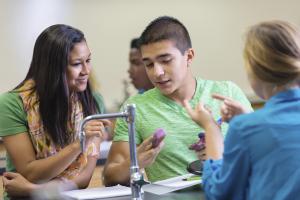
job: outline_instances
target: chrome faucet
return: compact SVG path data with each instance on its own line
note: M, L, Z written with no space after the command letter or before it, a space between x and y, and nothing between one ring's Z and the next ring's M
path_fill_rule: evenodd
M80 126L79 138L80 142L81 150L83 153L85 149L86 138L84 130L84 127L87 122L91 120L98 119L124 118L125 118L128 124L129 143L130 149L130 183L132 194L132 200L142 200L143 198L143 193L142 186L149 183L144 180L144 175L140 172L137 160L137 156L135 138L135 106L134 104L130 104L125 106L125 111L119 113L101 114L97 114L88 116L81 121Z

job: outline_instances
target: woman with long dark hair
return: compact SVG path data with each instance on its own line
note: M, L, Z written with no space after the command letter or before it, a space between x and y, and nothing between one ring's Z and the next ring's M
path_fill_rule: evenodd
M87 187L92 176L99 154L99 147L105 127L109 122L105 120L96 120L88 122L85 128L87 141L85 153L81 153L79 141L77 135L80 121L86 116L103 111L103 104L92 90L89 80L91 69L91 54L83 33L79 30L68 25L58 24L49 27L40 34L35 43L31 64L27 76L15 89L0 96L0 135L3 139L4 145L7 151L7 171L17 171L32 183L42 183L54 179L66 179L71 180L80 188Z

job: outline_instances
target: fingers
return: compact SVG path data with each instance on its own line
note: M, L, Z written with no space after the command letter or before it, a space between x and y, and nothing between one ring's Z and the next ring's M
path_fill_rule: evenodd
M4 187L8 184L9 180L9 179L4 176L2 177L3 187Z
M222 121L229 122L233 115L232 111L226 104L222 104L221 106L221 110L220 110L222 118Z
M155 148L150 147L150 149L144 151L140 151L138 152L139 162L141 168L144 168L152 164L155 160L157 156L163 147L164 146L164 142L162 142Z
M203 149L199 151L196 151L197 156L199 160L204 161L206 160L206 151L207 150Z
M183 105L189 115L192 116L194 115L194 111L188 101L189 100L184 100Z
M153 137L152 135L149 137L141 143L138 147L138 151L139 151L141 152L146 151L152 148L152 143Z
M213 95L212 93L212 98L222 101L227 100L229 100L230 102L231 98L218 94L214 93Z
M204 111L209 111L207 112L211 113L211 109L205 104L200 101L196 106L194 111L193 109L187 100L184 100L183 105L187 111L190 116L194 116L195 114L195 112Z
M10 179L16 178L16 177L20 175L18 173L10 172L4 172L3 175L3 177Z
M199 102L198 106L201 106L202 111L204 109L210 113L211 115L212 111L208 105L204 104L200 105L200 104Z
M104 131L105 133L105 128L102 120L92 120L90 121L85 125L84 130L88 138L89 137L94 136L101 137L102 139L103 135Z
M97 121L103 122L101 123L106 127L107 126L111 126L112 124L111 120L105 119L102 119Z
M248 112L246 108L244 108L244 106L239 102L235 100L225 96L218 94L214 94L211 96L215 99L217 99L223 101L223 102L228 108L229 109L231 110L233 115L238 114L246 113Z
M224 104L228 107L235 107L239 106L237 104L237 102L230 98L219 94L212 94L212 98L222 101L223 101Z
M236 115L243 113L245 113L243 106L238 102L228 97L218 94L214 94L211 96L215 99L223 101L223 103L221 106L221 110L222 120L226 122L228 122Z
M242 114L251 112L251 111L239 102L234 100L229 101L225 100L224 103L225 104L236 114Z
M241 106L241 104L233 100L224 100L224 104L229 108L231 109L235 109L235 110L240 108Z
M152 148L153 135L149 136L146 140L143 141L143 145L144 147L149 146L151 146Z

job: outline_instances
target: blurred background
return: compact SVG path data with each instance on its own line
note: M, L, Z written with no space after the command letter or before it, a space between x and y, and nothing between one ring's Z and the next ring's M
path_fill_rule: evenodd
M130 40L134 37L139 36L147 24L156 17L164 15L170 15L176 17L185 24L190 33L195 53L195 57L192 67L195 75L206 79L223 80L230 80L238 84L252 101L258 101L248 84L243 67L242 53L243 43L243 35L249 26L260 21L272 19L287 20L300 26L300 0L294 0L253 0L249 1L231 0L222 1L217 0L103 0L0 0L0 94L13 88L24 79L30 64L34 43L38 35L48 26L59 23L71 25L82 30L85 34L92 53L92 61L95 75L109 112L117 110L117 105L122 102L126 91L132 94L136 92L131 85L124 84L124 80L128 80L128 57Z

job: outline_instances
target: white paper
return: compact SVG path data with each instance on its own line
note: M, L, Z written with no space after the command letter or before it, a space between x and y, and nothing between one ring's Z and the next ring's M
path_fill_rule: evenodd
M175 191L190 187L201 183L202 182L201 178L200 180L183 180L186 178L192 177L196 175L190 174L186 174L186 175L175 177L161 181L155 182L151 184L143 186L144 191L160 195Z
M192 174L188 174L186 175L180 176L168 179L161 181L155 182L154 184L170 187L172 187L180 189L186 188L197 184L199 184L203 181L201 179L199 180L185 180L183 179L189 178L194 176L196 176Z
M93 199L106 198L122 196L126 196L131 195L131 189L132 188L119 185L116 185L118 186L93 188L79 190L75 190L64 192L63 195L64 196L74 199L81 200Z

